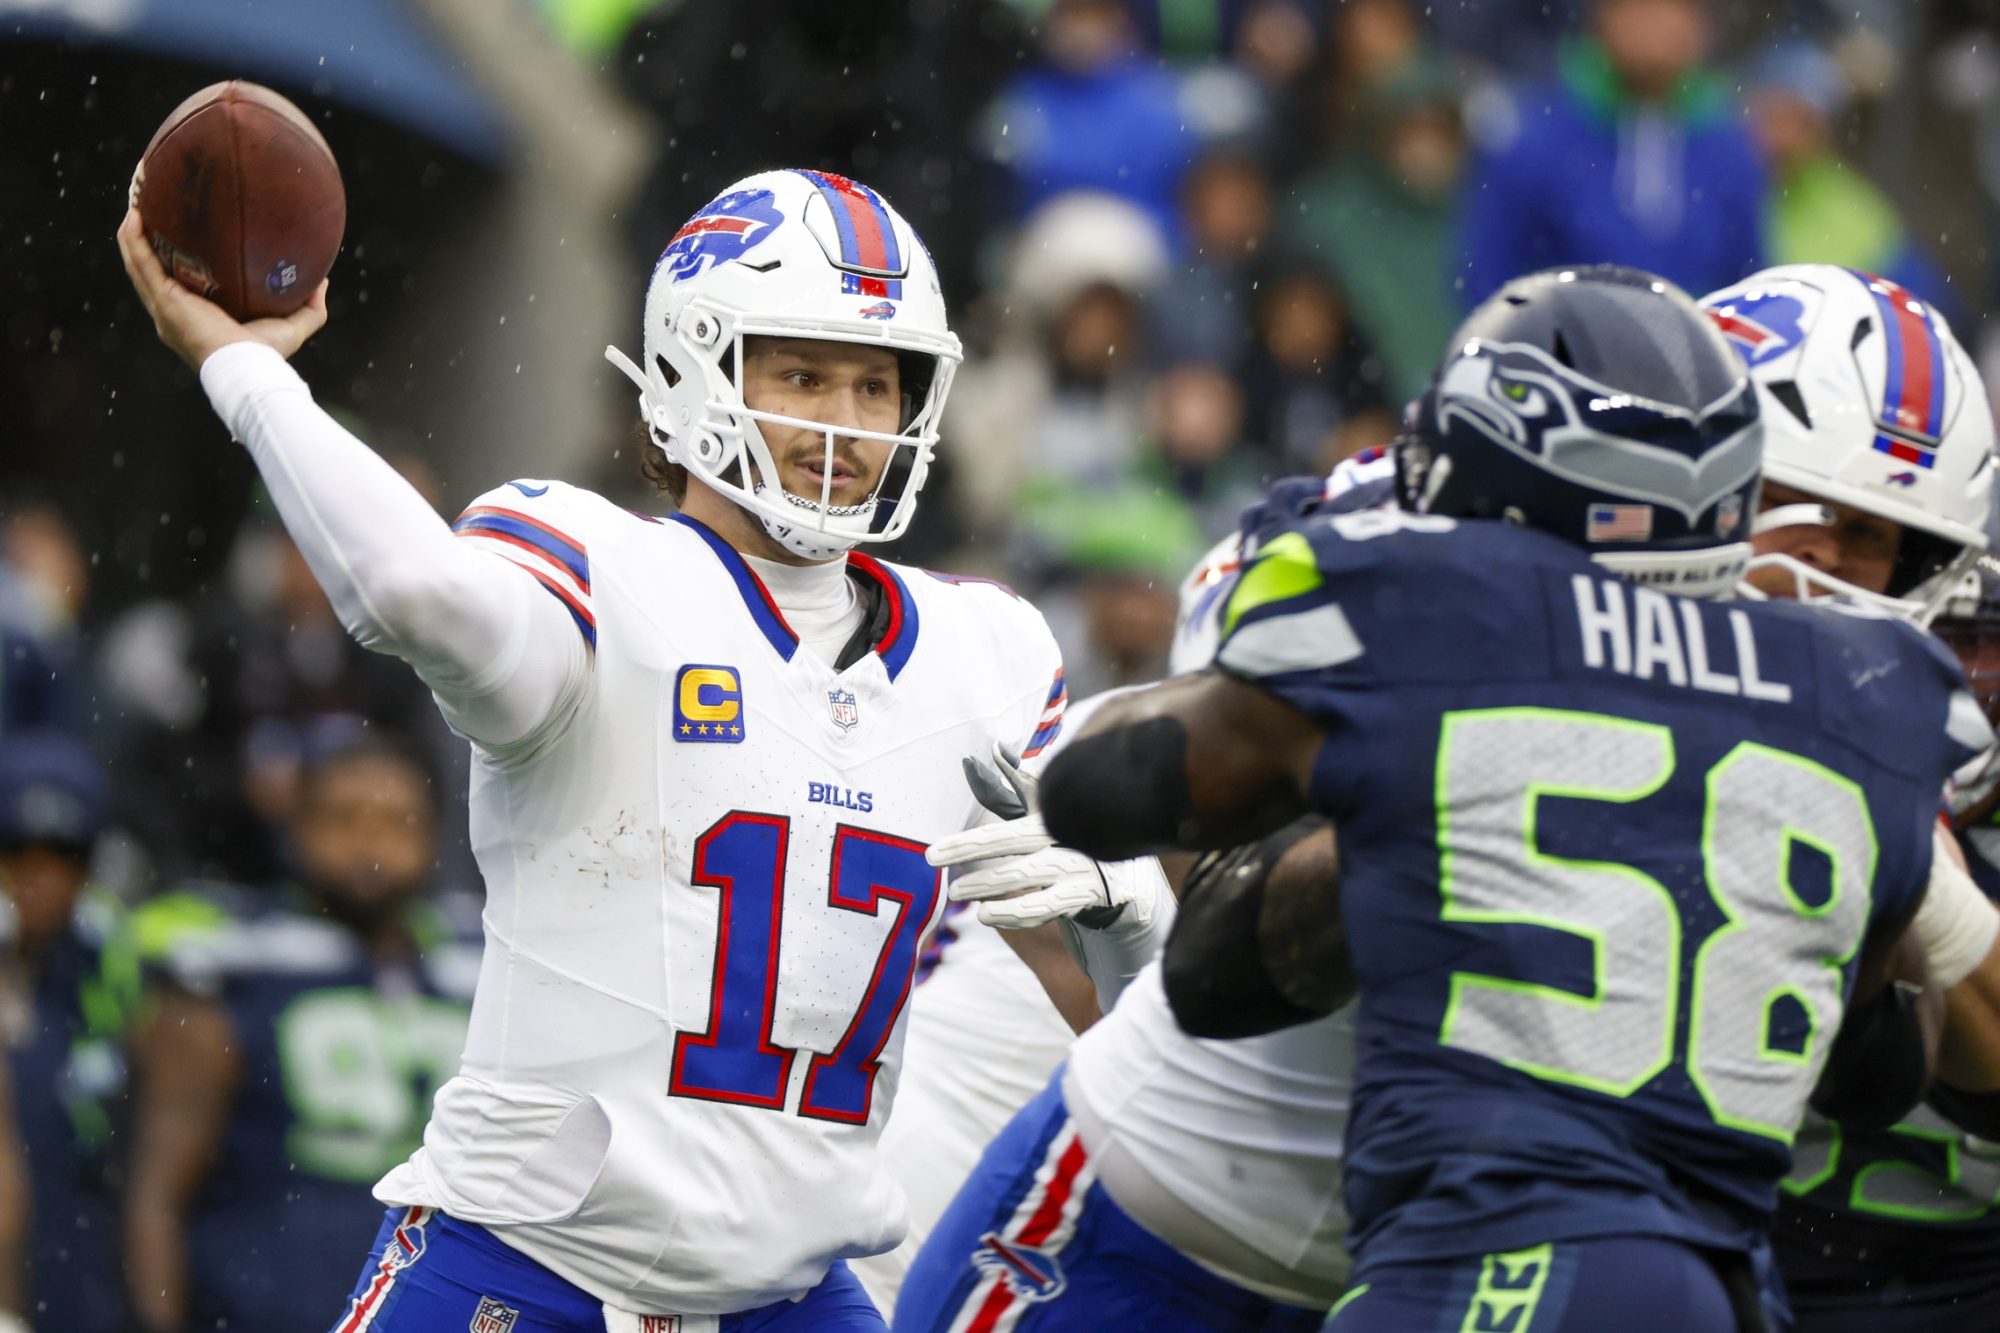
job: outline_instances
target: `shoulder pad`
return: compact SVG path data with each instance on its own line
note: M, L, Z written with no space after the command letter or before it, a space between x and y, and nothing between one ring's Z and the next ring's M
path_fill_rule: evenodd
M591 587L590 556L581 498L597 498L561 482L514 480L479 496L451 525L455 535L522 568L563 604L588 645L596 647L596 619Z
M1879 763L1916 776L1945 778L1994 744L1993 729L1965 683L1960 663L1937 638L1907 621L1878 614L1848 612L1842 609L1771 604L1777 614L1810 617L1818 644L1821 712L1828 728L1869 752Z
M1223 641L1216 660L1223 668L1251 678L1341 666L1362 657L1366 648L1351 613L1383 599L1358 595L1364 579L1373 590L1408 581L1411 573L1458 559L1457 521L1391 509L1367 509L1352 513L1315 513L1296 520L1265 537L1249 559L1222 612Z

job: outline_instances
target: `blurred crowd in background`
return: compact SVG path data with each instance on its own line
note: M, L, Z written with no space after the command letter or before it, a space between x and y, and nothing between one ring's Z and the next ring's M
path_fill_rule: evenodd
M1700 294L1774 262L1827 261L1886 274L1935 302L1990 367L2000 271L1985 243L2000 205L2000 61L1992 7L1974 0L1759 0L945 0L850 6L790 0L513 0L476 28L447 0L372 0L363 10L445 31L445 46L523 40L616 112L563 111L578 142L646 141L607 212L608 330L630 347L652 259L680 222L729 180L776 165L834 168L878 186L926 237L967 351L918 523L896 559L1004 578L1049 613L1077 696L1163 674L1181 576L1265 483L1388 441L1460 314L1512 274L1557 263L1615 261L1651 269ZM388 456L442 511L509 475L558 475L645 509L630 400L611 371L580 385L504 343L509 312L563 301L562 235L520 224L547 264L530 292L453 229L525 205L517 182L548 141L402 123L362 97L213 52L113 50L64 4L0 4L0 106L34 146L0 158L0 254L9 269L0 383L0 865L4 1032L34 1215L0 1205L0 1299L49 1329L263 1327L275 1307L320 1317L347 1289L375 1211L367 1186L408 1151L455 1056L474 969L479 882L463 833L467 756L408 669L353 644L201 398L121 292L110 238L131 164L164 110L207 79L243 72L294 94L325 121L354 193L330 328L301 361L321 400ZM555 439L507 447L426 409L500 394L584 404ZM487 342L451 337L430 273L482 288ZM32 1279L8 1268L9 1246L32 1249Z

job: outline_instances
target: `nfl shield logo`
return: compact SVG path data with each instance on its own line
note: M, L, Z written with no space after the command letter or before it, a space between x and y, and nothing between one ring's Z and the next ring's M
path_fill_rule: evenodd
M844 732L851 730L858 722L858 709L856 697L852 692L836 687L828 693L833 722Z
M511 1333L519 1317L519 1311L492 1297L482 1296L478 1308L469 1325L469 1333Z

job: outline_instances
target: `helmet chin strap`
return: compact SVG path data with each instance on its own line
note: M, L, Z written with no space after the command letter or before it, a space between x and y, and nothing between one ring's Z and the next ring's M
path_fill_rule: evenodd
M807 528L783 524L759 512L757 516L770 536L794 555L813 562L825 562L844 557L860 540L856 537L843 537ZM867 502L842 513L872 513L877 502L872 496ZM819 507L785 492L785 500L816 511ZM766 488L760 484L756 489L760 495Z

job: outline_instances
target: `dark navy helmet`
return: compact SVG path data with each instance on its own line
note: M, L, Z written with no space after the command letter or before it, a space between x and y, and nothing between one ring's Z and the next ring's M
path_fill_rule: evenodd
M0 740L0 848L43 844L86 854L102 830L107 817L108 795L105 773L90 748L59 730L37 730L12 733Z
M1455 517L1508 521L1562 536L1623 576L1689 595L1714 597L1734 588L1749 557L1748 527L1755 514L1763 443L1758 398L1741 360L1690 297L1671 283L1635 269L1603 265L1545 270L1512 281L1474 311L1458 330L1397 451L1399 499L1406 509Z

